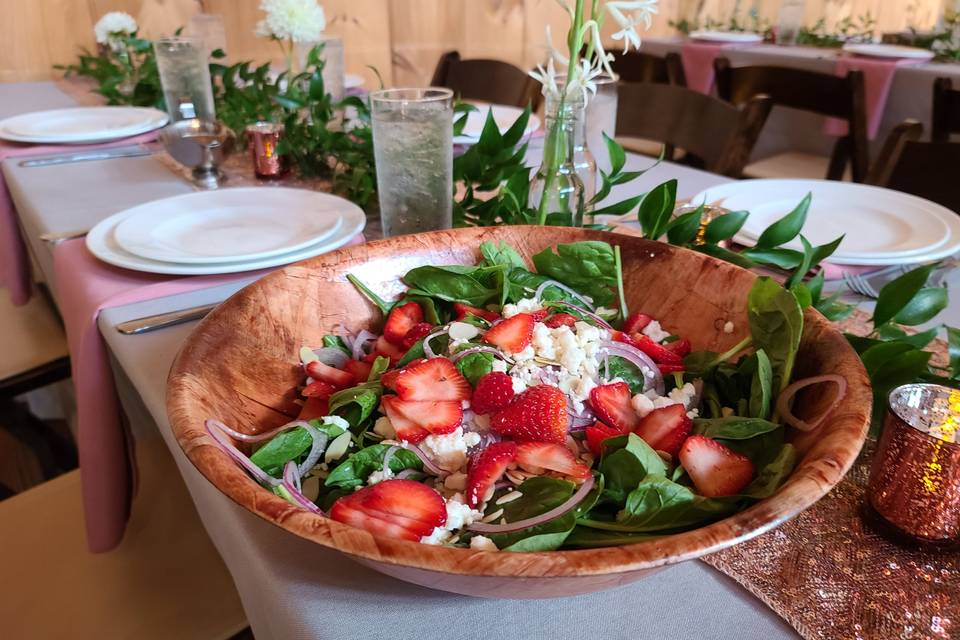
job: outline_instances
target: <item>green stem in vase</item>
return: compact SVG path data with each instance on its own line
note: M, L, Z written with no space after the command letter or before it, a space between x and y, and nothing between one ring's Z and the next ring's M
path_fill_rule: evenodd
M538 225L546 225L551 189L559 173L560 167L566 159L567 135L563 121L563 115L565 111L565 99L561 97L552 125L547 134L544 145L544 165L547 169L544 179L544 186L538 209Z

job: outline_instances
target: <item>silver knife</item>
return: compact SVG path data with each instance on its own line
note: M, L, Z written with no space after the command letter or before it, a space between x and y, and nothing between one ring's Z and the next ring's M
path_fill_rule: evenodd
M68 240L85 237L89 232L86 230L70 230L70 231L50 233L40 234L39 238L43 241L51 245L55 245Z
M215 304L204 305L177 311L169 312L131 320L119 323L115 326L116 330L125 335L135 335L169 327L200 319L204 317L217 307L219 303Z
M141 147L134 149L110 149L95 151L79 152L47 157L27 159L20 162L19 167L35 167L50 166L80 162L122 158L137 157L150 155L154 152Z

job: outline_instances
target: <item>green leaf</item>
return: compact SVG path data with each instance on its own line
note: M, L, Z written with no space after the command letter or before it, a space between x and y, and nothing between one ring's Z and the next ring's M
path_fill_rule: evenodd
M484 352L479 352L467 355L458 360L455 365L460 372L468 381L471 385L475 387L479 379L492 371L492 365L494 358L492 354Z
M756 266L752 260L742 253L737 253L716 245L708 244L692 246L694 250L731 263L746 269L750 269Z
M754 355L757 363L751 382L751 393L749 401L750 415L755 418L765 419L769 417L771 408L773 383L774 378L772 366L769 359L763 349L758 349Z
M751 260L757 263L775 267L786 270L791 270L797 268L801 263L803 259L803 253L792 249L774 248L764 248L753 247L744 250L741 254Z
M390 368L390 358L382 356L377 356L371 368L371 370L368 376L367 382L375 382L379 381L383 373L384 373Z
M408 295L421 295L451 302L460 302L479 307L483 307L492 301L500 303L506 271L502 265L487 267L474 267L458 265L440 266L428 265L412 269L402 279L410 288Z
M352 274L347 274L346 278L369 300L380 309L383 314L387 315L391 309L392 305L384 300L374 292L356 277Z
M621 171L625 165L626 159L626 154L624 148L612 138L604 131L603 136L611 166L611 175L615 175Z
M533 518L561 505L571 497L576 487L572 482L544 476L526 479L517 489L523 496L502 506L504 512L502 516L508 523ZM559 548L575 525L575 514L571 511L537 526L510 533L488 535L501 550L518 552L547 551ZM491 501L488 512L501 508Z
M652 534L648 534L612 531L608 531L577 525L563 543L565 548L597 548L632 544L657 538L662 536Z
M657 241L663 234L675 208L676 204L677 180L673 179L659 185L644 195L639 204L638 218L645 237Z
M326 347L339 349L348 355L351 355L351 351L347 346L344 340L340 336L330 335L325 335L322 340L323 346Z
M364 485L370 474L383 468L383 462L386 452L392 445L380 443L370 446L353 453L335 468L325 480L325 486L350 489ZM423 464L419 457L412 451L402 448L396 448L388 466L394 474L407 469L423 470Z
M813 297L806 283L800 282L793 286L790 290L796 298L801 309L802 310L806 309L812 306L813 302Z
M795 448L790 444L785 444L776 458L760 470L754 479L742 494L755 499L764 499L772 495L786 480L795 467L797 456Z
M272 438L250 456L251 461L271 476L280 477L284 466L289 461L294 460L299 462L301 457L308 453L313 443L311 435L302 427L297 427L283 432ZM327 424L320 420L314 420L309 423L322 433L328 435L328 443L343 433L343 429L335 424Z
M708 243L717 243L734 237L743 226L750 215L748 211L735 211L717 217L708 224L705 230L704 237L704 241Z
M343 418L351 425L351 429L359 429L367 419L371 417L379 403L382 392L382 385L378 382L368 382L336 392L329 398L329 413Z
M635 208L641 203L643 196L634 196L613 204L593 210L592 215L615 215L619 216L627 214Z
M632 394L636 394L642 392L645 386L645 380L643 375L637 366L628 360L617 356L609 356L609 370L604 373L604 377L609 380L620 378L629 385Z
M504 146L504 142L498 126L493 116L492 110L489 110L479 139L476 145L480 153L489 154L495 154L501 150Z
M668 528L679 517L687 511L696 498L690 489L659 475L649 475L628 495L624 509L617 515L617 522L637 532L654 531L665 528L663 522L669 522Z
M928 287L920 290L893 318L896 323L907 326L916 326L930 321L948 306L948 293L946 288L940 287Z
M860 356L866 370L870 375L889 361L903 354L916 349L908 343L896 341L898 342L882 342L868 348Z
M533 256L533 262L539 275L556 280L591 298L595 305L609 306L614 300L617 283L616 260L612 246L606 242L594 241L586 241L568 244L558 244L555 253L550 247Z
M789 242L796 238L804 226L813 195L808 193L793 211L772 224L759 235L755 247L768 249L780 246Z
M787 289L792 289L801 283L806 274L810 269L813 256L814 248L801 233L800 238L803 248L802 257L800 263L785 285Z
M599 468L605 480L604 499L622 505L627 495L631 491L649 474L665 475L667 470L663 459L644 441L634 433L604 440L605 449Z
M733 416L723 418L705 419L694 419L693 433L720 440L745 440L768 434L782 427L778 424L765 419Z
M702 204L698 209L675 218L671 221L667 228L668 241L672 244L680 246L687 245L695 239L700 228L703 211Z
M754 343L758 349L763 349L769 359L774 371L773 393L779 394L789 383L803 330L803 314L795 297L769 277L762 277L757 279L748 296L748 319Z
M515 268L526 269L527 265L523 258L516 251L513 247L502 241L498 243L487 241L480 244L480 251L483 258L483 266L489 266L504 265L508 267L508 271Z
M932 264L914 269L886 284L880 291L874 311L873 322L875 327L885 324L894 319L897 314L904 310L923 288L936 265Z
M842 235L831 242L815 247L812 254L811 263L811 268L815 267L832 255L833 255L844 239L846 235Z

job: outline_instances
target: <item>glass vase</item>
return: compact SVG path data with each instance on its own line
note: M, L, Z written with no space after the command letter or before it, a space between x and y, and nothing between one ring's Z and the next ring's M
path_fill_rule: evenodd
M592 184L595 191L596 165L592 155L586 147L585 104L582 97L563 98L547 95L545 107L545 120L546 132L542 163L530 185L528 205L536 211L538 224L556 223L582 227L587 199L585 184Z

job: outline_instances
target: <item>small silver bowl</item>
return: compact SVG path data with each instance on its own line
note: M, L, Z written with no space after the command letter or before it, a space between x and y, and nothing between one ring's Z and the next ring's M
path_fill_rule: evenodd
M218 122L196 118L177 121L162 130L160 138L169 154L178 162L191 169L193 182L204 189L217 189L224 177L219 169L233 145L234 137L230 129Z

